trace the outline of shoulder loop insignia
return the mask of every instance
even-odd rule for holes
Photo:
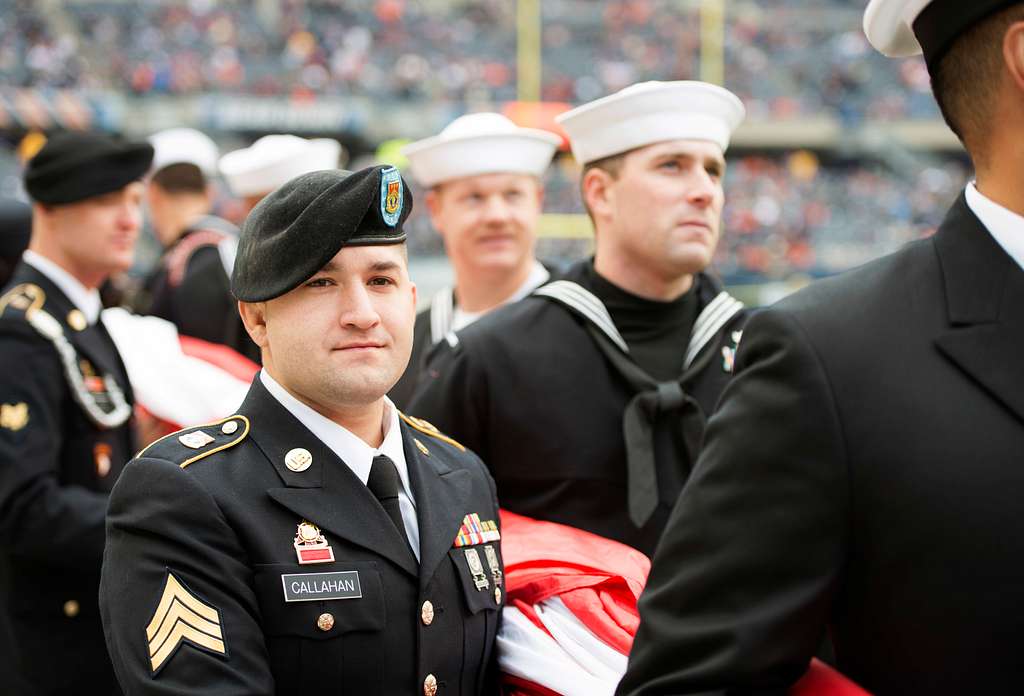
[[[199,449],[210,444],[216,444],[215,447],[180,461],[179,467],[183,469],[193,463],[216,453],[232,447],[245,439],[250,429],[250,423],[247,417],[242,415],[234,415],[230,417],[214,422],[177,431],[155,441],[136,454],[135,458],[140,458],[160,443],[176,438],[180,444],[193,449]],[[218,436],[212,436],[206,429],[217,428]],[[229,436],[232,438],[225,441],[221,436]]]
[[[226,650],[219,611],[193,594],[168,570],[165,585],[156,610],[146,629],[152,676],[156,675],[183,642],[217,655],[226,656]]]
[[[41,309],[45,302],[46,297],[45,293],[39,286],[29,283],[24,283],[13,287],[0,298],[0,316],[10,306],[25,313]]]
[[[430,436],[447,443],[455,447],[461,451],[466,451],[465,446],[440,432],[435,426],[425,420],[409,416],[399,411],[399,416],[411,427]]]

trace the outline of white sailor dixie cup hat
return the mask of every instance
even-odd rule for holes
[[[706,140],[719,145],[725,152],[733,133],[745,116],[745,108],[737,96],[722,87],[698,81],[680,81],[664,82],[652,81],[632,85],[616,93],[578,107],[555,118],[568,134],[574,156],[581,165],[659,142],[680,139]]]
[[[150,171],[154,172],[175,164],[191,164],[197,166],[206,178],[217,174],[218,148],[212,139],[200,131],[190,128],[179,127],[162,130],[147,138],[154,149],[154,156]]]
[[[871,0],[864,15],[864,31],[870,43],[879,51],[888,57],[905,57],[923,53],[929,68],[933,70],[958,36],[985,18],[1006,7],[1019,4],[1022,0]]]
[[[264,195],[296,177],[310,172],[338,168],[341,144],[332,139],[318,139],[310,140],[293,135],[276,134],[262,137],[249,147],[227,153],[220,159],[219,168],[233,193],[238,196]]]
[[[425,187],[432,187],[449,180],[489,173],[518,173],[540,176],[548,166],[561,140],[557,135],[544,130],[518,127],[511,120],[500,114],[487,112],[465,115],[456,119],[437,135],[409,144],[401,150],[408,159],[412,175],[419,184]]]

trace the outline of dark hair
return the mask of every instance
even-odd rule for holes
[[[186,163],[178,163],[166,166],[157,171],[151,178],[151,183],[155,184],[168,193],[172,194],[183,193],[202,193],[206,190],[207,180],[197,165]]]
[[[979,140],[991,122],[1003,66],[1002,46],[1005,35],[1012,23],[1024,21],[1024,4],[1018,4],[998,12],[976,24],[956,39],[947,53],[939,61],[932,73],[933,92],[946,122],[976,158],[986,156],[984,144]]]
[[[625,157],[629,152],[625,152],[609,156],[587,163],[583,168],[580,177],[580,192],[583,205],[592,222],[593,222],[593,216],[586,199],[583,183],[587,173],[593,169],[599,169],[609,174],[613,180],[617,179],[622,169]]]

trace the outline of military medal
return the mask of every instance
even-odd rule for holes
[[[335,561],[332,547],[328,544],[320,529],[315,525],[306,521],[299,523],[294,543],[297,557],[299,564],[309,564],[330,563]]]
[[[478,552],[475,548],[469,548],[465,550],[465,554],[477,591],[487,590],[490,586],[490,583],[484,571]]]
[[[485,545],[484,550],[486,559],[491,571],[495,585],[498,586],[502,585],[502,581],[503,573],[502,573],[495,549],[490,545]]]

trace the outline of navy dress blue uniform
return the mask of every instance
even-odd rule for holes
[[[130,420],[132,393],[121,358],[101,322],[85,327],[81,312],[46,275],[22,261],[0,303],[0,533],[5,581],[1,596],[18,646],[19,671],[32,685],[31,693],[72,693],[87,686],[90,693],[116,693],[116,684],[102,641],[102,631],[96,600],[104,541],[104,520],[108,494],[122,467],[135,450]]]
[[[655,470],[657,499],[647,518],[638,526],[630,515],[631,484],[623,416],[642,389],[625,378],[610,356],[635,364],[635,358],[598,295],[603,284],[588,259],[568,271],[563,279],[541,287],[533,296],[493,312],[436,346],[408,412],[428,419],[481,455],[498,484],[504,508],[520,514],[573,526],[622,542],[651,555],[692,465],[704,420],[732,375],[731,352],[748,313],[707,274],[696,275],[692,303],[696,321],[679,323],[684,334],[679,342],[656,341],[679,359],[674,378],[664,377],[666,387],[676,383],[682,396],[677,408],[655,408],[648,443]]]
[[[111,654],[125,691],[132,693],[298,694],[342,692],[364,694],[431,693],[430,684],[443,694],[493,693],[495,676],[493,643],[504,597],[499,543],[454,546],[466,516],[497,522],[498,512],[493,482],[477,457],[418,420],[404,420],[401,429],[420,527],[420,564],[377,500],[351,470],[272,396],[257,378],[237,415],[221,423],[169,436],[146,449],[128,466],[111,499],[101,601]],[[332,563],[299,565],[293,544],[299,523],[315,524],[333,550]],[[291,582],[339,579],[358,579],[359,593],[329,590],[310,601],[295,600]],[[210,609],[177,615],[161,612],[161,601],[171,577],[184,604],[199,603]],[[287,454],[298,447],[312,455],[308,469],[296,472],[286,465]],[[214,440],[198,451],[180,441],[189,432],[205,432]],[[486,587],[470,566],[467,550],[481,561]],[[168,625],[181,621],[180,637]]]

